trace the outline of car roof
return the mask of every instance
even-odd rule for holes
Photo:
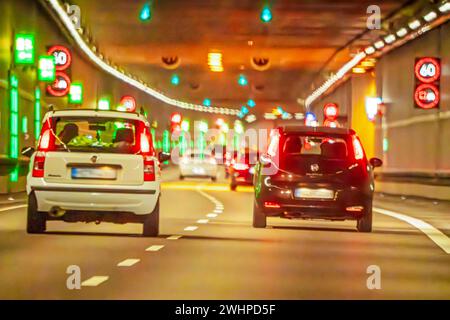
[[[343,128],[336,128],[319,126],[315,127],[309,126],[283,126],[278,128],[279,129],[281,133],[306,133],[304,134],[313,133],[333,134],[344,135],[352,135],[356,133],[353,129]]]
[[[45,121],[49,117],[103,117],[120,118],[134,120],[139,120],[143,121],[148,125],[148,121],[144,115],[138,113],[132,112],[128,112],[112,110],[85,109],[62,109],[60,110],[55,110],[47,112],[42,120]]]

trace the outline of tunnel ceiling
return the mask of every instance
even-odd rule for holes
[[[250,97],[256,100],[258,112],[265,112],[278,105],[282,105],[288,111],[297,112],[302,110],[296,101],[310,94],[313,79],[338,50],[366,31],[367,7],[372,4],[379,4],[383,18],[400,9],[406,1],[390,1],[356,0],[272,1],[273,21],[264,24],[259,18],[264,2],[251,0],[188,0],[153,0],[152,21],[144,23],[140,21],[139,14],[145,1],[132,1],[114,0],[102,1],[78,0],[73,2],[80,6],[83,20],[99,49],[114,62],[145,79],[149,84],[177,98],[191,102],[201,103],[205,97],[211,99],[212,103],[233,107],[243,105]],[[365,45],[383,30],[358,39],[354,52],[348,50],[334,57],[328,67],[332,69],[347,61],[360,45]],[[207,66],[207,53],[216,50],[223,53],[224,72],[212,73]],[[270,59],[270,67],[265,71],[256,71],[250,62],[253,57]],[[168,70],[163,66],[162,57],[179,57],[180,63],[176,69]],[[245,74],[249,82],[247,86],[238,85],[237,80],[240,74]],[[180,77],[180,84],[176,86],[171,85],[171,76],[175,73]]]

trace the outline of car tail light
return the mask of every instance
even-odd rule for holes
[[[275,202],[271,202],[267,201],[265,202],[264,203],[264,207],[267,208],[280,208],[280,204],[279,204]]]
[[[150,152],[150,142],[148,137],[145,132],[142,132],[140,135],[140,150],[142,154],[146,154]]]
[[[39,138],[38,146],[37,150],[40,151],[50,151],[55,149],[55,136],[52,130],[51,125],[51,121],[49,117],[44,123],[42,128],[40,137]]]
[[[146,155],[143,156],[144,162],[144,181],[155,181],[155,163],[154,159],[150,156],[144,156]]]
[[[40,178],[44,177],[44,167],[45,163],[46,153],[41,151],[38,151],[35,156],[32,171],[32,177]]]
[[[242,163],[234,163],[233,166],[234,169],[237,170],[245,170],[249,169],[249,165]]]
[[[362,145],[358,137],[354,136],[353,139],[353,143],[355,160],[362,160],[364,157],[364,153]]]

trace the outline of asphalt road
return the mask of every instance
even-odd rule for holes
[[[174,168],[164,171],[165,180],[161,205],[161,235],[157,238],[140,237],[141,225],[134,224],[122,225],[49,222],[47,234],[41,235],[29,235],[25,233],[26,206],[18,199],[0,202],[0,299],[356,299],[450,299],[450,254],[445,251],[449,249],[450,221],[450,206],[444,203],[377,196],[375,207],[385,210],[383,214],[376,212],[374,218],[374,231],[369,234],[357,233],[353,222],[291,221],[270,218],[268,229],[255,229],[251,227],[252,194],[250,188],[242,188],[235,192],[228,191],[225,180],[221,179],[216,183],[204,180],[176,181],[177,173]],[[83,284],[80,290],[69,290],[66,285],[67,268],[72,265],[80,267]],[[368,289],[367,284],[369,266],[376,266],[381,272],[380,289]]]

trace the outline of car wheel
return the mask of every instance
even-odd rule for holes
[[[217,177],[211,177],[211,179],[214,183],[215,182],[217,181]]]
[[[265,214],[257,207],[256,202],[254,202],[253,211],[253,227],[256,228],[265,228],[267,224],[267,218]]]
[[[237,185],[232,183],[231,182],[230,188],[232,191],[236,191],[237,187]]]
[[[359,232],[363,232],[368,233],[372,231],[372,216],[373,218],[372,209],[372,201],[367,201],[367,204],[362,217],[357,221],[357,229]]]
[[[182,175],[180,175],[179,178],[180,180],[184,180],[184,176]]]
[[[46,217],[44,212],[38,212],[37,207],[37,200],[33,192],[28,198],[27,221],[27,233],[33,234],[37,234],[42,233],[46,230]]]
[[[146,237],[154,237],[158,236],[159,232],[159,221],[160,205],[159,200],[158,200],[154,209],[152,213],[145,215],[144,221],[143,224],[143,236]]]

